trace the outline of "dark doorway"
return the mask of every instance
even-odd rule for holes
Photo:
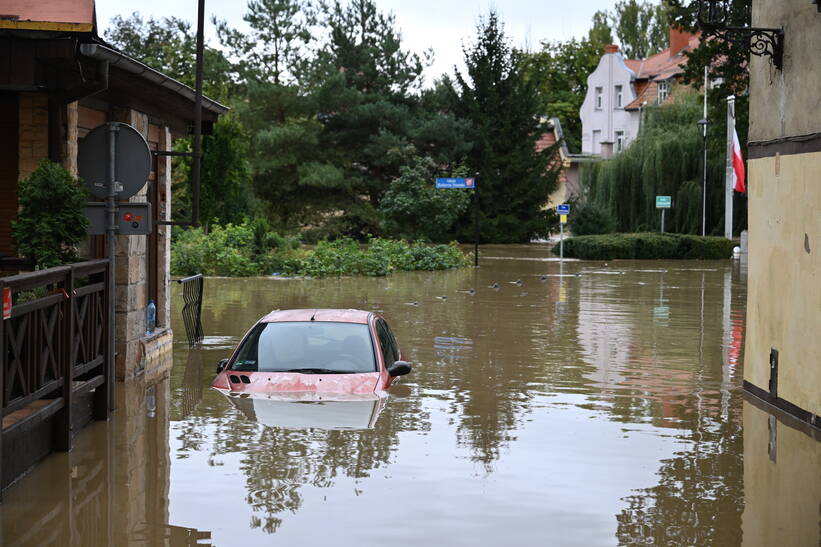
[[[19,115],[18,96],[17,92],[0,92],[0,256],[14,256],[15,252],[11,234],[11,221],[16,217],[18,205],[17,193],[18,175],[18,150],[19,132],[18,121]]]

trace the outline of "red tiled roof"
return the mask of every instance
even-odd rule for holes
[[[625,64],[636,74],[636,79],[648,79],[657,80],[667,79],[683,72],[682,64],[686,64],[687,58],[683,55],[683,51],[671,56],[669,47],[658,53],[643,60],[625,60]],[[694,35],[690,37],[686,50],[691,51],[699,46],[700,40],[700,35]]]
[[[0,28],[15,29],[72,31],[83,32],[90,32],[94,24],[94,0],[49,0],[45,1],[19,0],[0,0]]]

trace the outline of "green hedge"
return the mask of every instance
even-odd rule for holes
[[[246,222],[241,224],[228,224],[224,226],[213,226],[209,234],[198,228],[175,232],[172,244],[171,268],[174,275],[191,275],[197,273],[214,276],[249,276],[274,275],[323,277],[349,275],[384,276],[394,271],[409,270],[439,270],[460,267],[469,264],[469,260],[456,244],[429,245],[398,240],[372,239],[365,246],[349,238],[320,242],[313,248],[302,247],[296,240],[284,238],[273,232],[266,232],[266,226],[257,222]]]
[[[564,243],[564,257],[591,260],[636,259],[730,259],[735,243],[722,237],[709,236],[705,237],[686,234],[660,233],[633,233],[578,236],[566,239]],[[559,245],[553,248],[553,254],[559,254]]]

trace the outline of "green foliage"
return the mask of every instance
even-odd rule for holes
[[[274,232],[268,231],[268,224],[263,218],[237,224],[215,225],[209,234],[198,228],[178,232],[172,243],[171,269],[174,275],[190,275],[196,273],[215,276],[251,276],[272,274],[319,277],[350,275],[384,276],[394,271],[411,270],[436,270],[467,266],[467,258],[455,244],[430,245],[383,239],[371,239],[368,245],[362,245],[350,238],[342,238],[332,241],[323,240],[313,249],[302,248],[296,240],[285,238]]]
[[[17,217],[11,224],[13,237],[17,251],[20,255],[32,261],[36,268],[42,269],[68,263],[76,259],[76,246],[85,239],[88,223],[84,210],[88,194],[62,165],[44,159],[29,177],[20,181],[18,190],[19,210]]]
[[[644,59],[662,50],[668,46],[668,39],[669,19],[666,7],[662,3],[657,4],[646,1],[630,0],[621,0],[616,3],[612,18],[617,37],[626,58],[635,59]]]
[[[436,189],[434,181],[437,175],[434,162],[427,158],[415,158],[409,166],[400,167],[400,176],[391,183],[380,204],[380,210],[384,218],[385,231],[405,239],[412,240],[447,241],[452,227],[456,221],[467,209],[471,200],[469,192],[456,190],[445,191]],[[465,174],[455,171],[440,176],[460,176]]]
[[[574,236],[590,235],[611,233],[616,231],[616,220],[609,211],[594,204],[590,203],[583,203],[574,207],[573,214],[569,216],[570,224],[570,229]]]
[[[640,135],[627,149],[612,159],[587,166],[583,172],[582,185],[588,202],[601,209],[608,211],[616,218],[618,231],[631,232],[656,229],[659,225],[659,212],[655,207],[655,195],[669,195],[673,197],[673,205],[666,218],[666,227],[671,232],[696,233],[701,231],[702,138],[696,121],[702,116],[699,97],[692,93],[681,93],[674,103],[645,109],[645,119]],[[724,184],[714,182],[708,186],[707,234],[721,233],[723,229]],[[708,164],[708,181],[724,181],[723,158],[714,156]]]
[[[546,234],[552,212],[541,210],[557,183],[559,166],[551,163],[556,148],[536,151],[535,142],[547,130],[542,119],[542,101],[538,93],[542,83],[539,73],[526,74],[526,56],[510,46],[497,13],[492,12],[477,26],[477,41],[464,49],[467,73],[456,72],[456,113],[470,122],[472,127],[471,138],[474,144],[467,158],[467,164],[471,171],[479,174],[477,183],[481,214],[481,240],[503,243],[526,242],[537,236]],[[466,213],[462,218],[460,234],[466,239],[472,238],[472,217]]]
[[[694,259],[713,260],[730,258],[735,243],[722,237],[709,236],[705,237],[684,234],[658,233],[636,233],[632,234],[617,234],[574,236],[564,241],[564,257],[588,260],[636,259]],[[558,246],[553,249],[554,254],[559,254]]]
[[[206,227],[213,222],[236,223],[255,213],[256,206],[254,200],[253,184],[250,163],[248,159],[249,151],[248,138],[244,129],[233,115],[225,115],[215,124],[213,134],[204,136],[202,142],[203,156],[201,166],[200,205],[200,220]],[[183,221],[190,219],[190,158],[182,158],[175,167],[174,172],[173,202],[172,211],[176,220]],[[178,149],[190,150],[190,140],[177,142]]]

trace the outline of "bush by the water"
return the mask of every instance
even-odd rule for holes
[[[564,241],[564,257],[591,260],[638,259],[725,259],[731,257],[735,243],[722,237],[709,236],[705,237],[686,234],[658,233],[636,233],[632,234],[613,234],[580,236],[572,237]],[[554,254],[560,253],[557,245],[553,250]]]
[[[470,261],[455,244],[429,245],[396,240],[372,239],[365,246],[350,238],[319,242],[313,249],[301,246],[297,240],[285,238],[268,230],[266,223],[258,221],[214,226],[208,234],[198,228],[177,232],[172,243],[171,267],[173,275],[191,275],[197,273],[219,276],[236,276],[279,275],[321,277],[351,275],[384,276],[399,270],[439,270],[465,266]]]
[[[616,220],[608,210],[591,203],[583,203],[575,207],[574,214],[570,216],[570,229],[573,234],[577,236],[586,235],[603,234],[615,232],[617,228],[617,224]]]

